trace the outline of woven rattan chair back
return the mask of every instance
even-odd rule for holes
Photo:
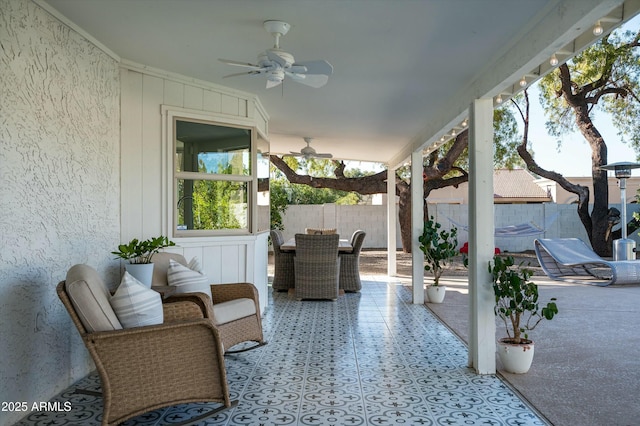
[[[351,252],[340,253],[341,264],[340,269],[340,273],[339,288],[347,292],[355,292],[360,291],[362,287],[359,269],[359,264],[360,254],[366,234],[363,230],[358,230],[353,233],[351,240],[351,244],[353,248]]]
[[[284,238],[282,232],[278,230],[271,230],[270,232],[274,254],[274,276],[272,284],[272,288],[277,291],[287,291],[295,286],[294,263],[294,252],[281,250],[281,246],[284,242]]]
[[[328,299],[337,300],[339,293],[338,285],[339,281],[340,260],[338,256],[339,234],[325,235],[316,235],[296,234],[295,277],[295,294],[297,299]]]

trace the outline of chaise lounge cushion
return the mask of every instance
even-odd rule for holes
[[[123,327],[128,328],[162,324],[164,319],[161,294],[148,288],[125,271],[120,285],[114,294],[111,298],[111,305]]]
[[[79,264],[72,267],[68,272],[66,276],[66,290],[79,318],[87,332],[121,330],[122,326],[109,302],[110,295],[107,287],[94,269],[85,264]]]

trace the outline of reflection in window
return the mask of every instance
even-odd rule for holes
[[[178,172],[193,172],[219,174],[250,175],[250,153],[251,135],[248,129],[225,127],[201,123],[176,120],[176,167]]]
[[[178,179],[177,228],[179,230],[208,230],[231,229],[248,229],[248,184],[244,182],[208,180],[194,180]]]

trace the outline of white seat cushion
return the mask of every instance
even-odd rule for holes
[[[111,299],[111,305],[123,327],[127,328],[151,325],[162,324],[164,319],[163,314],[162,299],[160,293],[148,288],[125,271],[120,285]]]
[[[256,314],[256,309],[254,301],[248,298],[240,298],[229,301],[216,304],[213,305],[214,322],[216,325],[220,325],[252,315]]]
[[[169,267],[167,271],[167,279],[169,285],[175,287],[175,291],[177,294],[194,292],[201,292],[206,294],[211,298],[211,292],[210,285],[206,276],[199,270],[195,270],[181,264],[172,259],[169,262]],[[190,265],[199,268],[199,262],[197,260],[190,262]]]
[[[110,295],[107,287],[94,269],[87,265],[80,264],[74,266],[68,271],[65,284],[66,290],[80,320],[88,332],[120,330],[122,326],[109,302]]]

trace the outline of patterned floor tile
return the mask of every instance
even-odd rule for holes
[[[361,293],[348,293],[335,302],[317,301],[296,301],[286,293],[270,293],[270,305],[265,314],[263,324],[268,345],[254,351],[230,355],[225,358],[231,397],[239,401],[238,405],[199,422],[197,426],[232,425],[351,425],[465,425],[476,424],[517,426],[546,424],[496,376],[478,376],[466,366],[468,356],[466,347],[422,305],[411,305],[411,293],[401,285],[378,278],[364,283]],[[102,415],[102,397],[72,393],[75,388],[101,390],[98,375],[92,374],[53,400],[71,403],[72,411],[60,413],[34,412],[16,425],[23,426],[99,425]],[[215,408],[217,404],[184,404],[148,413],[126,422],[123,426],[153,426],[177,424]]]

